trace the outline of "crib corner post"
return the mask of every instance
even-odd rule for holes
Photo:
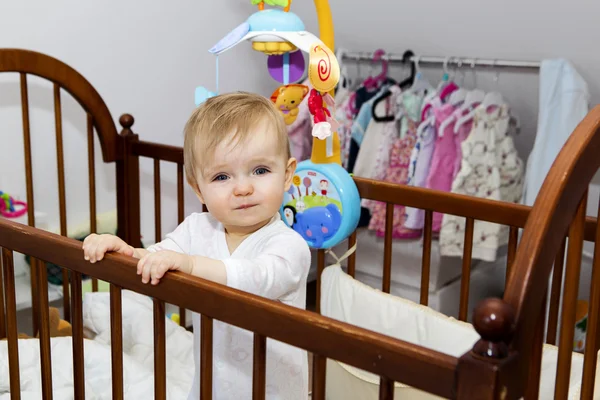
[[[513,308],[501,299],[490,298],[481,302],[474,310],[473,322],[475,329],[481,337],[475,344],[471,350],[460,357],[457,370],[456,400],[504,400],[521,398],[524,392],[524,384],[521,380],[518,353],[510,349],[509,344],[515,329],[515,314]]]
[[[140,192],[139,157],[134,151],[134,144],[139,141],[138,135],[133,133],[131,128],[134,123],[134,118],[129,114],[123,114],[119,119],[122,129],[119,135],[123,143],[123,157],[117,164],[116,172],[117,186],[117,210],[118,228],[117,235],[133,247],[141,247]]]

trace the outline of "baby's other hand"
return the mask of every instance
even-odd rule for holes
[[[151,284],[156,285],[168,270],[178,270],[190,274],[192,270],[192,258],[185,254],[167,250],[164,250],[146,254],[138,263],[137,268],[137,274],[142,276],[142,282],[145,283],[151,282]]]
[[[84,259],[88,260],[92,263],[102,260],[105,254],[106,253],[111,251],[120,253],[129,256],[133,256],[134,252],[134,248],[115,235],[103,234],[99,235],[95,234],[91,234],[85,238],[83,243]]]

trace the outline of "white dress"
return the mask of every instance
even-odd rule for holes
[[[209,213],[194,213],[187,218],[161,242],[149,247],[148,251],[170,250],[193,255],[199,255],[223,261],[226,267],[227,286],[279,301],[304,310],[306,302],[306,282],[311,260],[310,250],[300,235],[285,225],[278,214],[265,226],[244,240],[234,252],[230,255],[223,226]],[[253,333],[219,321],[213,320],[213,399],[240,399],[251,398],[252,389],[253,351]],[[308,399],[308,361],[306,351],[268,338],[267,342],[266,399]],[[198,399],[200,388],[200,314],[193,313],[195,371],[194,380],[188,399]]]
[[[481,107],[476,110],[472,131],[462,144],[462,157],[461,168],[452,184],[452,192],[483,198],[516,203],[520,200],[522,194],[524,169],[523,164],[516,151],[512,137],[508,135],[509,119],[508,106],[503,106],[489,113]],[[472,258],[491,262],[495,261],[498,248],[508,244],[508,226],[476,220],[474,226]],[[444,213],[440,235],[440,253],[444,256],[462,256],[464,247],[465,218]]]

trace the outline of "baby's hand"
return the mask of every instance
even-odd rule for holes
[[[133,256],[134,252],[134,248],[115,235],[104,234],[100,235],[92,234],[85,238],[83,243],[84,259],[94,263],[103,259],[105,253],[111,251],[117,252],[129,256]]]
[[[142,276],[142,282],[147,284],[150,280],[152,285],[156,285],[168,270],[178,270],[186,273],[191,274],[192,270],[192,258],[188,255],[172,251],[165,250],[147,254],[138,262],[137,269],[137,274]]]

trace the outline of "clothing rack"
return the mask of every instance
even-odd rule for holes
[[[408,61],[416,63],[420,66],[424,65],[435,66],[448,66],[452,65],[458,67],[494,67],[524,69],[539,69],[542,62],[536,61],[500,60],[496,59],[474,58],[457,57],[453,56],[446,57],[432,56],[419,56],[417,55],[407,58],[403,55],[387,53],[380,57],[380,60],[395,63],[405,63]],[[346,60],[363,61],[370,61],[374,60],[374,53],[368,52],[343,52],[341,55],[342,61]]]

